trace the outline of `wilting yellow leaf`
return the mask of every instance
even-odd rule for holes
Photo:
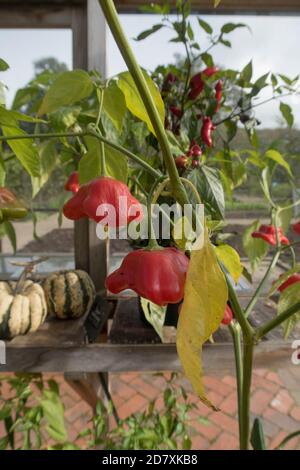
[[[203,402],[208,406],[217,411],[217,408],[205,397],[205,391],[203,381],[202,356],[202,346],[218,328],[223,318],[228,298],[228,291],[226,281],[223,273],[219,266],[215,252],[208,236],[207,230],[205,230],[204,239],[204,243],[201,249],[192,251],[190,263],[185,288],[185,295],[183,305],[179,316],[179,320],[177,330],[177,350],[182,366],[187,377],[192,384],[193,388]]]
[[[235,282],[238,283],[239,279],[243,272],[243,267],[241,263],[240,257],[236,250],[229,245],[223,244],[225,245],[220,245],[215,248],[216,253],[218,258],[223,264]]]

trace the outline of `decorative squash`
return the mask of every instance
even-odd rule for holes
[[[16,292],[17,283],[12,281],[6,282],[0,282],[0,339],[11,339],[16,336],[25,334],[36,331],[45,320],[47,315],[47,308],[45,296],[43,289],[40,285],[27,279]]]
[[[91,307],[95,297],[95,288],[93,282],[90,277],[85,271],[79,270],[72,271],[63,271],[51,274],[46,279],[43,284],[47,304],[49,313],[54,314],[60,319],[78,318],[85,314]]]

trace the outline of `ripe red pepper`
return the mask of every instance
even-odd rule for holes
[[[186,168],[188,161],[187,157],[183,155],[182,156],[176,157],[175,161],[177,168],[182,169],[182,168]]]
[[[292,227],[295,233],[299,235],[300,235],[300,221],[292,225]]]
[[[219,80],[216,85],[215,90],[215,97],[217,102],[216,111],[217,113],[220,109],[220,104],[222,99],[223,93],[223,82],[220,80]]]
[[[0,223],[7,220],[20,219],[26,217],[27,213],[28,213],[27,209],[23,205],[10,190],[4,187],[0,187]]]
[[[189,261],[185,254],[175,248],[164,248],[166,249],[146,250],[142,249],[129,253],[124,259],[119,269],[118,269],[106,278],[106,288],[112,293],[117,294],[126,289],[132,289],[140,296],[149,300],[160,306],[179,303],[183,299],[184,293],[184,288]]]
[[[208,67],[204,70],[203,70],[202,74],[206,76],[206,77],[210,77],[212,76],[219,71],[219,68],[215,66],[211,66],[213,67]]]
[[[201,157],[202,153],[201,147],[196,144],[194,145],[190,148],[191,156],[194,157]]]
[[[293,284],[299,282],[300,282],[300,274],[293,274],[284,282],[278,287],[278,291],[282,292],[283,291],[288,287]]]
[[[74,193],[74,194],[78,192],[79,188],[79,173],[76,171],[69,176],[69,177],[65,185],[65,190]]]
[[[179,108],[175,106],[170,106],[170,112],[176,116],[177,118],[181,119],[183,115],[183,111]]]
[[[261,225],[258,230],[254,232],[250,235],[254,238],[258,238],[262,239],[269,244],[273,246],[276,246],[277,241],[276,240],[276,231],[275,226],[271,225]],[[290,243],[287,237],[284,236],[281,228],[278,228],[278,235],[280,243],[283,244],[287,245]]]
[[[223,325],[228,325],[232,322],[233,318],[233,313],[229,305],[227,304],[224,314],[224,316],[222,322]]]
[[[128,187],[123,183],[110,177],[99,177],[86,184],[81,186],[78,191],[65,205],[63,211],[65,216],[72,220],[79,220],[83,216],[101,223],[106,223],[111,227],[117,227],[124,226],[135,220],[141,220],[143,213],[142,207],[138,200],[133,197],[129,191]],[[100,205],[102,210],[97,215],[97,210]],[[111,213],[111,205],[115,210],[115,214]],[[109,216],[109,220],[103,220]]]
[[[193,159],[192,162],[192,168],[196,168],[199,167],[199,163],[200,164],[198,159]]]
[[[212,131],[216,128],[213,123],[210,117],[204,117],[201,132],[201,136],[202,140],[208,147],[212,147]]]
[[[189,98],[192,100],[194,100],[200,95],[204,88],[204,83],[202,77],[202,73],[199,73],[192,77],[192,78],[190,82],[190,87]]]

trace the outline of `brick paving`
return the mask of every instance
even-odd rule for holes
[[[275,448],[287,434],[300,429],[300,368],[295,367],[274,373],[264,369],[254,370],[252,393],[252,420],[257,416],[263,416],[267,444],[269,448]],[[210,410],[198,401],[196,396],[192,393],[189,385],[184,377],[179,376],[176,381],[188,391],[189,402],[197,403],[197,409],[190,411],[190,420],[191,434],[194,450],[215,449],[238,449],[238,425],[236,417],[236,400],[235,379],[229,372],[221,376],[206,376],[205,381],[208,396],[223,410],[217,413]],[[159,410],[163,407],[162,391],[165,385],[163,377],[150,374],[126,373],[110,375],[110,388],[118,413],[122,419],[129,415],[144,410],[150,400],[156,399],[156,405]],[[61,396],[65,406],[65,416],[68,427],[70,441],[74,439],[79,432],[86,428],[91,417],[91,410],[88,405],[83,402],[61,375],[53,375],[60,385]],[[289,442],[287,449],[293,449],[300,450],[300,437]],[[4,434],[0,424],[0,437]],[[4,390],[4,395],[9,393],[7,387]],[[84,446],[84,439],[78,443]]]

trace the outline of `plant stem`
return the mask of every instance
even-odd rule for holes
[[[243,374],[242,397],[241,409],[240,424],[241,428],[240,441],[240,450],[248,450],[249,446],[250,430],[250,410],[251,388],[252,377],[253,361],[254,346],[253,342],[253,338],[248,342],[244,336],[243,361]]]
[[[300,302],[298,302],[283,312],[279,315],[275,317],[256,330],[256,339],[259,340],[269,332],[275,328],[288,319],[297,312],[300,311]]]
[[[143,160],[139,157],[125,148],[107,139],[98,133],[95,129],[89,128],[88,131],[83,132],[67,133],[54,133],[32,134],[11,136],[7,137],[4,136],[0,136],[0,142],[4,141],[28,139],[32,139],[36,138],[43,139],[52,138],[71,137],[84,137],[90,135],[95,137],[104,143],[118,151],[137,163],[142,167],[155,178],[161,177],[161,172],[157,170],[150,166],[147,162]]]
[[[184,187],[180,180],[176,165],[174,160],[160,115],[153,100],[144,76],[131,49],[130,45],[124,33],[117,14],[113,0],[98,0],[111,31],[130,73],[132,76],[144,104],[160,145],[161,149],[171,182],[172,191],[176,200],[182,205],[189,203],[188,197]]]
[[[275,267],[277,263],[280,256],[280,251],[279,251],[275,253],[275,254],[264,276],[256,290],[251,300],[245,310],[245,316],[248,317],[251,313],[254,307],[259,299],[259,297],[267,282],[272,271]]]
[[[242,404],[242,398],[243,376],[242,356],[241,343],[241,329],[239,324],[235,320],[229,325],[229,329],[231,333],[233,341],[235,359],[236,377],[237,385],[238,407],[239,427],[240,445],[241,447],[241,442],[242,428],[241,424]]]

